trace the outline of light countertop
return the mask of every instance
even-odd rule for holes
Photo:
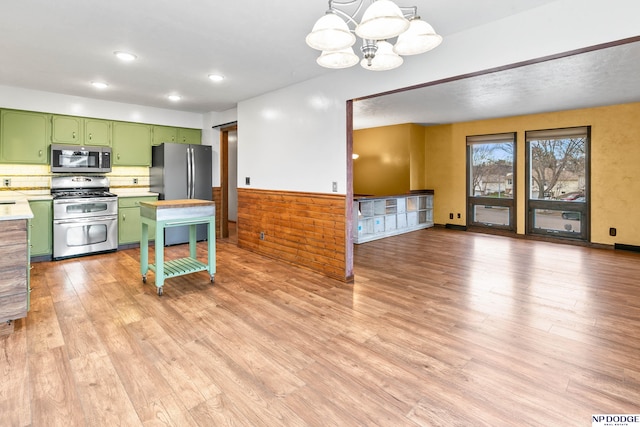
[[[144,189],[128,188],[111,188],[110,191],[112,193],[118,195],[118,197],[157,197],[158,193],[148,191]]]
[[[52,198],[49,191],[41,190],[28,190],[24,191],[6,190],[2,190],[0,193],[0,221],[7,220],[26,219],[30,219],[34,217],[29,205],[29,201],[44,200],[51,200]]]

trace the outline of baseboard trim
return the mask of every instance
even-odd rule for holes
[[[445,228],[450,229],[462,231],[467,231],[467,226],[455,224],[446,223]]]
[[[619,250],[623,250],[635,252],[640,252],[640,246],[624,244],[615,243],[614,245],[614,249]]]

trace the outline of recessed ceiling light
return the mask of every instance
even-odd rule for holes
[[[108,87],[108,84],[104,82],[97,81],[93,81],[92,83],[91,81],[91,85],[95,87],[96,88],[100,89],[104,89]]]
[[[226,78],[222,75],[218,74],[209,74],[208,76],[211,81],[218,82],[222,81]]]
[[[175,102],[176,101],[177,101],[181,100],[181,96],[177,95],[170,95],[169,94],[168,99]]]
[[[134,60],[138,57],[136,55],[126,52],[121,51],[117,51],[113,53],[118,58],[123,61],[129,62]]]

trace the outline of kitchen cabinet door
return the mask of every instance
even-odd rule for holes
[[[124,122],[113,122],[112,127],[112,164],[115,166],[151,166],[151,146],[152,126],[143,124]]]
[[[159,145],[165,142],[177,142],[177,137],[178,129],[173,127],[163,126],[153,126],[153,140],[152,145]]]
[[[48,200],[37,200],[35,201],[29,201],[30,208],[35,217],[30,222],[31,230],[30,238],[31,250],[31,256],[52,255],[52,201]]]
[[[106,120],[92,119],[84,119],[84,145],[101,146],[111,146],[111,122]]]
[[[83,145],[83,134],[84,120],[80,117],[68,116],[52,115],[52,135],[51,139],[52,143],[71,144]]]
[[[12,110],[1,110],[0,115],[1,130],[0,137],[0,161],[4,163],[31,164],[49,164],[48,150],[51,133],[50,115],[41,113]]]
[[[125,244],[140,243],[141,235],[140,206],[140,202],[147,202],[156,201],[158,197],[120,197],[119,200],[118,238],[119,245]],[[155,235],[155,228],[149,230],[149,234],[151,241]]]
[[[187,144],[201,144],[201,130],[199,129],[182,128],[178,128],[178,135],[177,142]]]

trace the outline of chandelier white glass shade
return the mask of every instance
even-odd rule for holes
[[[390,0],[376,0],[365,11],[361,21],[355,31],[357,35],[363,39],[378,40],[383,40],[395,37],[407,30],[409,26],[409,21],[405,18],[403,13],[399,7]]]
[[[336,69],[347,68],[357,64],[361,59],[356,55],[351,47],[336,51],[323,51],[321,55],[318,57],[316,62],[323,67]]]
[[[360,62],[363,68],[375,71],[381,71],[390,70],[399,67],[404,61],[401,56],[394,52],[393,45],[386,41],[379,41],[377,44],[377,49],[373,56],[366,55]]]
[[[400,7],[390,0],[329,0],[329,9],[315,24],[311,32],[306,36],[306,42],[309,46],[323,52],[317,60],[318,65],[329,68],[346,68],[359,63],[368,70],[389,70],[400,66],[403,62],[401,55],[414,55],[426,52],[438,46],[443,38],[435,32],[433,27],[417,16],[417,7]],[[362,60],[354,53],[352,47],[357,40],[355,34],[362,39],[361,51],[363,56]],[[366,5],[359,24],[356,20]],[[390,43],[396,37],[395,46]]]

